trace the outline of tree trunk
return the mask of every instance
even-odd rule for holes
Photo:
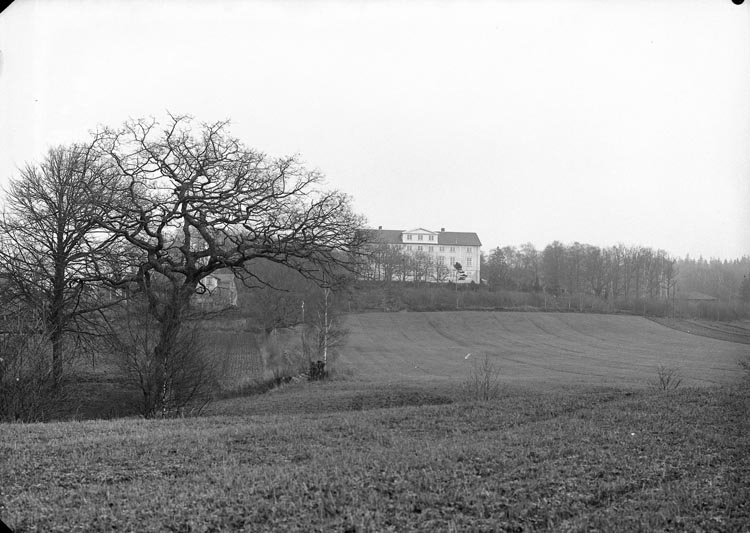
[[[58,387],[62,381],[63,371],[63,337],[62,330],[54,324],[53,326],[53,330],[51,334],[52,354],[52,369],[53,383],[54,387]]]
[[[166,416],[171,408],[170,404],[173,398],[175,385],[174,380],[177,341],[182,328],[185,312],[189,307],[191,297],[196,288],[181,286],[168,300],[156,318],[158,322],[159,334],[159,339],[153,351],[153,381],[151,395],[152,408],[150,410],[151,417],[161,411],[162,416]]]
[[[63,374],[63,367],[64,349],[63,342],[65,322],[65,279],[64,262],[57,257],[55,268],[55,279],[53,280],[51,308],[49,312],[48,323],[52,348],[52,374],[54,387],[58,387],[61,382]]]
[[[176,317],[170,317],[159,324],[160,333],[158,342],[154,349],[154,354],[155,372],[158,372],[158,378],[155,383],[159,386],[154,399],[158,403],[154,407],[154,415],[157,410],[161,410],[162,416],[166,416],[169,409],[170,399],[173,394],[174,385],[171,378],[174,355],[174,349],[178,335],[182,325],[180,320]]]

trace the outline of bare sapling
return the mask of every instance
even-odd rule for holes
[[[675,390],[681,386],[682,382],[682,378],[677,367],[668,367],[663,365],[659,365],[657,371],[657,377],[652,382],[652,388],[662,391],[668,391]]]
[[[500,390],[500,370],[487,353],[483,355],[485,356],[472,358],[472,354],[467,354],[466,359],[471,359],[471,366],[467,376],[463,384],[463,391],[468,400],[476,402],[487,401],[495,399],[498,397]]]

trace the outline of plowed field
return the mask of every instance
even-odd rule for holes
[[[348,315],[346,321],[350,336],[341,351],[341,363],[360,379],[377,381],[426,380],[463,380],[473,360],[488,355],[499,369],[503,380],[524,383],[572,385],[577,384],[646,387],[656,378],[659,365],[677,369],[686,387],[727,383],[738,379],[741,373],[737,361],[750,355],[750,347],[746,344],[708,338],[669,328],[643,318],[634,316],[551,313],[465,312],[402,313],[371,313]]]

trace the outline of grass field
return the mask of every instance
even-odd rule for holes
[[[488,355],[500,369],[502,379],[508,382],[548,385],[579,384],[613,386],[646,386],[655,375],[660,365],[679,369],[685,384],[696,385],[726,384],[735,380],[738,374],[738,360],[750,353],[747,345],[699,336],[666,327],[641,317],[634,316],[528,312],[460,312],[406,313],[374,313],[349,315],[346,322],[349,332],[348,344],[342,349],[341,364],[362,379],[381,381],[403,380],[452,381],[463,379],[472,357]]]
[[[709,388],[680,390],[667,394],[648,391],[587,390],[549,392],[509,389],[495,402],[360,409],[332,383],[291,387],[291,395],[276,393],[287,414],[239,414],[166,421],[122,420],[4,426],[0,438],[0,517],[18,531],[652,531],[746,531],[750,524],[750,430],[747,393]],[[243,412],[239,399],[225,404],[225,411]],[[306,406],[323,403],[329,409],[302,413]]]
[[[638,317],[563,314],[466,312],[349,315],[349,339],[341,354],[339,376],[332,382],[294,384],[259,396],[227,399],[213,404],[205,417],[170,420],[131,419],[0,426],[0,518],[18,531],[664,531],[750,531],[750,385],[735,362],[748,355],[748,346],[681,332]],[[503,381],[497,398],[489,402],[467,402],[459,391],[473,357],[486,354],[498,363]],[[648,388],[659,364],[679,367],[687,385],[671,392]],[[237,331],[229,343],[243,360],[251,360],[252,342]]]

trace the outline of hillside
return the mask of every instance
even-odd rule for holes
[[[20,531],[579,531],[743,531],[748,521],[750,434],[746,413],[750,395],[735,361],[747,355],[747,345],[706,338],[667,328],[640,317],[549,313],[446,312],[442,313],[373,313],[347,316],[350,335],[337,364],[344,375],[328,382],[298,382],[259,396],[237,397],[215,402],[204,417],[169,420],[124,419],[44,424],[4,424],[0,433],[0,519]],[[476,357],[487,354],[500,368],[505,382],[492,402],[469,402],[459,387]],[[261,348],[239,324],[229,324],[212,339],[248,359]],[[646,389],[659,364],[679,367],[688,384],[701,386],[668,391]],[[231,366],[232,371],[258,372],[262,364]],[[737,383],[716,388],[704,385]]]
[[[388,385],[400,388],[442,388],[461,384],[477,360],[487,355],[500,372],[502,382],[543,388],[587,385],[634,388],[647,387],[656,379],[659,366],[676,368],[686,386],[703,386],[735,382],[740,371],[737,361],[750,355],[748,345],[694,334],[703,330],[692,325],[683,332],[637,316],[582,314],[574,313],[450,311],[349,314],[343,317],[348,335],[333,364],[338,376],[356,388],[366,387],[382,389]],[[285,354],[300,354],[300,329],[277,330],[270,338],[252,328],[247,319],[214,319],[202,324],[204,345],[216,359],[220,385],[225,395],[234,395],[239,390],[265,390],[257,386],[259,381],[273,379],[275,366],[284,361]],[[126,416],[136,413],[140,396],[136,389],[124,386],[115,365],[98,363],[95,372],[83,361],[73,405],[65,407],[64,412],[83,418]],[[732,339],[743,340],[736,327],[732,327]],[[263,395],[254,402],[266,403]],[[300,360],[300,372],[307,364]],[[713,335],[718,325],[711,324]]]
[[[573,384],[642,386],[655,376],[659,365],[678,368],[687,385],[707,385],[733,382],[739,374],[737,361],[749,354],[747,345],[698,336],[666,327],[638,316],[559,313],[470,312],[370,313],[348,315],[345,322],[350,334],[339,363],[361,379],[374,381],[425,380],[456,380],[464,377],[473,357],[489,355],[499,368],[504,380],[540,384]]]
[[[653,317],[651,320],[667,327],[695,335],[703,336],[716,339],[740,343],[750,344],[750,320],[726,322],[721,322],[679,318],[675,319]]]

